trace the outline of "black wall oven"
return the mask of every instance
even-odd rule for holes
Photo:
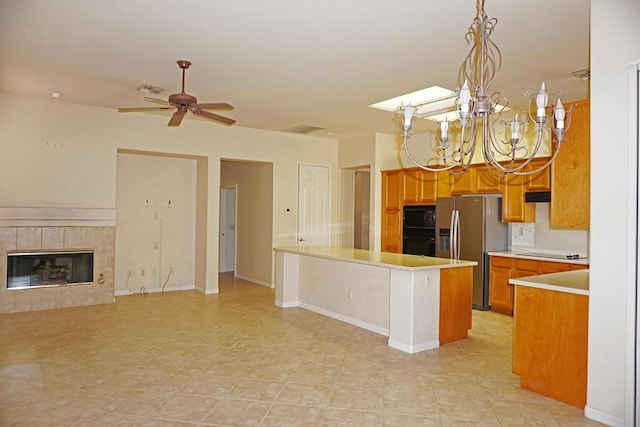
[[[435,257],[435,206],[405,206],[403,209],[403,253]]]

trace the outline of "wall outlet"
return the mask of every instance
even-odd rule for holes
[[[535,223],[512,223],[512,246],[534,246],[535,242]]]
[[[141,274],[141,276],[145,276],[146,272],[144,268],[142,269],[141,270],[140,276]]]

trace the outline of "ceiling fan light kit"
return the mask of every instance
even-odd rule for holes
[[[118,112],[135,112],[166,111],[175,110],[168,123],[168,127],[175,127],[180,126],[185,115],[189,110],[196,116],[228,125],[234,124],[235,120],[207,111],[205,110],[233,110],[233,106],[227,103],[198,103],[196,97],[185,92],[185,71],[191,66],[191,62],[184,60],[178,60],[177,63],[182,72],[182,81],[181,92],[170,95],[167,101],[161,99],[144,97],[145,101],[162,105],[162,107],[118,108]]]
[[[517,109],[512,117],[506,118],[508,100],[498,92],[490,93],[489,89],[501,67],[502,57],[501,51],[490,38],[498,22],[496,18],[489,18],[484,9],[485,0],[476,0],[477,13],[465,36],[472,45],[458,72],[458,85],[455,96],[456,119],[450,123],[446,118],[440,122],[437,139],[431,151],[432,158],[425,163],[435,163],[428,166],[416,160],[410,151],[408,145],[414,118],[421,115],[422,104],[413,105],[409,104],[399,108],[403,118],[402,126],[403,148],[410,161],[420,168],[431,171],[447,170],[456,176],[463,173],[470,167],[479,142],[483,161],[496,176],[503,176],[507,174],[522,175],[534,174],[549,166],[555,159],[565,138],[565,133],[570,125],[572,108],[565,110],[559,98],[548,92],[544,81],[538,93],[532,94],[525,93],[529,98],[529,113],[518,115]],[[552,140],[549,148],[551,153],[547,163],[533,170],[526,167],[535,158],[543,144],[543,135],[551,130]],[[525,125],[532,122],[535,135],[531,141],[524,137]],[[450,135],[450,124],[457,127],[459,134],[455,138]],[[493,129],[497,124],[501,125],[500,131]]]

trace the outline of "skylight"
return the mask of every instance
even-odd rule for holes
[[[456,95],[455,91],[437,86],[430,87],[369,105],[369,107],[388,111],[399,111],[400,108],[410,104],[419,108],[415,114],[417,117],[439,122],[446,120],[453,121],[458,118],[455,108]],[[500,104],[496,104],[494,107],[500,106]],[[510,108],[504,108],[507,112]]]

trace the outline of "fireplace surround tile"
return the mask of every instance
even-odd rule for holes
[[[60,248],[64,248],[64,227],[42,227],[42,244],[43,248],[53,249]]]
[[[115,226],[50,226],[42,227],[0,226],[0,313],[45,310],[66,307],[110,303],[115,302],[114,293]],[[60,249],[65,248],[85,248],[94,250],[94,283],[46,288],[7,290],[7,252],[17,250]],[[101,273],[105,282],[98,285],[97,281]]]
[[[17,227],[17,250],[38,249],[42,249],[42,227]]]
[[[87,227],[65,227],[64,232],[64,248],[82,248],[87,247]]]

